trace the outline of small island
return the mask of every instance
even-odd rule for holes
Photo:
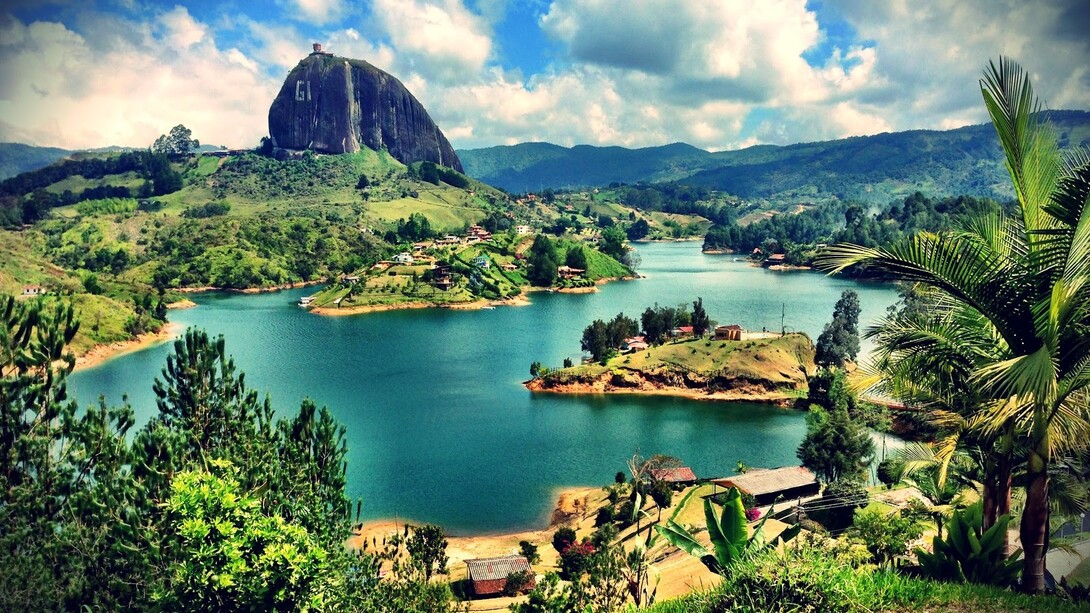
[[[694,399],[764,402],[787,406],[806,392],[808,376],[815,371],[815,349],[808,336],[801,333],[780,334],[756,333],[748,334],[737,325],[717,326],[712,335],[694,334],[690,325],[671,330],[662,344],[651,347],[643,337],[630,337],[619,348],[622,352],[603,359],[554,370],[537,368],[537,376],[524,384],[530,391],[575,394],[629,393],[679,396]]]

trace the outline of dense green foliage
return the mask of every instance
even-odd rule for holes
[[[1059,137],[1051,125],[1039,122],[1040,108],[1026,71],[1004,57],[987,68],[979,85],[999,141],[1018,203],[1013,215],[996,212],[974,216],[955,229],[939,233],[922,232],[881,249],[849,244],[834,246],[819,259],[822,267],[834,272],[861,265],[897,279],[919,283],[933,293],[935,308],[920,319],[905,321],[879,337],[888,388],[914,402],[921,396],[910,391],[922,386],[937,403],[938,413],[949,430],[942,453],[948,459],[960,444],[990,460],[984,463],[985,528],[1010,505],[1014,455],[1024,461],[1025,502],[1020,522],[1020,537],[1025,553],[1020,587],[1029,592],[1044,591],[1050,516],[1063,480],[1065,456],[1085,454],[1090,436],[1087,395],[1090,357],[1090,260],[1086,238],[1090,225],[1086,195],[1090,188],[1090,160],[1084,151],[1066,157],[1058,150]]]
[[[1002,586],[1013,585],[1017,577],[1020,565],[1016,555],[1008,557],[1004,549],[1004,537],[1010,518],[1009,514],[1001,516],[998,521],[984,530],[982,505],[978,503],[963,509],[955,510],[947,527],[947,534],[945,540],[936,535],[933,539],[933,552],[915,550],[925,576],[941,581],[968,582]]]
[[[86,200],[155,196],[174,192],[182,187],[182,175],[171,166],[168,156],[147,151],[136,151],[110,156],[68,160],[10,178],[0,182],[0,221],[10,225],[12,219],[22,218],[28,224],[45,217],[49,209]],[[101,179],[110,175],[119,175],[133,172],[144,180],[142,186],[136,190],[122,186],[102,185],[85,188],[77,193],[67,190],[58,194],[44,189],[66,178],[79,176],[89,180]]]
[[[786,529],[772,541],[766,540],[762,528],[770,515],[766,515],[750,532],[741,494],[737,488],[731,486],[725,494],[720,515],[716,517],[711,499],[706,497],[703,502],[707,529],[712,546],[711,551],[704,547],[688,530],[671,520],[664,526],[656,525],[655,530],[671,543],[693,556],[699,557],[708,569],[718,574],[727,575],[730,568],[742,560],[778,543],[790,541],[801,531],[797,525]]]
[[[155,382],[160,414],[135,434],[131,407],[79,409],[65,400],[64,381],[73,364],[66,347],[77,329],[70,306],[44,310],[39,303],[20,303],[7,296],[0,303],[4,324],[0,329],[0,508],[0,587],[4,610],[110,609],[209,608],[224,610],[268,610],[286,602],[296,609],[361,593],[368,570],[354,579],[347,572],[351,564],[366,569],[370,558],[353,559],[342,548],[348,529],[348,505],[344,493],[344,431],[325,408],[319,411],[308,401],[292,419],[275,419],[268,400],[261,404],[225,355],[222,341],[191,330],[174,347],[161,381]]]
[[[170,287],[209,285],[228,288],[260,287],[313,279],[357,270],[378,259],[379,249],[374,238],[349,227],[317,217],[282,217],[270,214],[262,214],[249,219],[230,217],[215,219],[193,219],[160,228],[148,246],[146,259],[156,261],[155,283]]]
[[[862,613],[877,611],[923,610],[956,612],[969,610],[1074,613],[1085,609],[1085,605],[1068,602],[1056,596],[1027,596],[988,586],[942,583],[907,577],[895,570],[862,563],[851,549],[831,548],[827,543],[800,538],[781,550],[770,550],[732,566],[726,579],[718,587],[673,600],[663,601],[648,609],[649,613],[702,613],[725,612],[750,613],[795,613],[799,612]]]
[[[965,196],[932,199],[916,192],[902,200],[895,201],[874,212],[866,205],[850,201],[836,201],[809,207],[799,213],[783,213],[746,225],[722,223],[715,226],[706,234],[704,248],[747,253],[758,247],[767,252],[776,251],[788,253],[788,264],[807,264],[812,257],[793,257],[793,246],[846,242],[868,246],[887,244],[915,231],[936,231],[955,227],[961,218],[980,212],[993,211],[1001,207],[991,200]]]
[[[622,347],[625,339],[635,336],[639,331],[639,325],[637,321],[626,316],[622,313],[618,313],[613,319],[607,322],[602,320],[595,320],[584,329],[581,341],[581,349],[591,355],[592,360],[600,361],[609,357]]]
[[[172,158],[183,158],[191,153],[195,150],[200,147],[199,141],[192,138],[192,131],[180,123],[172,128],[168,134],[160,135],[151,146],[151,150],[155,153],[165,155]]]
[[[846,408],[838,408],[828,412],[823,409],[812,406],[807,416],[807,433],[797,451],[798,456],[804,466],[812,471],[826,482],[831,482],[846,478],[853,479],[862,477],[867,469],[874,454],[874,444],[865,428],[851,419]]]
[[[818,365],[841,367],[847,362],[855,360],[860,348],[859,341],[858,321],[860,310],[858,294],[853,290],[844,291],[834,307],[833,318],[825,327],[817,339],[815,361]]]
[[[547,287],[551,286],[557,281],[557,269],[561,260],[554,242],[544,235],[537,235],[528,253],[528,267],[527,278],[534,286]]]

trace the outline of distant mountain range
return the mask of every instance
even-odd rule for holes
[[[568,148],[541,142],[457,151],[469,176],[515,193],[564,188],[600,187],[613,183],[673,181],[710,187],[747,199],[821,200],[836,197],[884,203],[893,198],[920,191],[936,196],[966,194],[1004,198],[1012,196],[994,129],[989,123],[945,131],[920,130],[785,146],[761,145],[740,150],[711,153],[683,143],[639,149],[582,145]],[[1061,147],[1090,146],[1090,111],[1050,111],[1049,116],[1059,133]]]
[[[601,187],[616,183],[676,181],[713,188],[748,200],[791,201],[821,201],[836,197],[883,204],[919,191],[934,197],[963,194],[1007,199],[1012,195],[994,129],[989,123],[945,131],[920,130],[783,146],[761,145],[735,151],[709,152],[684,143],[636,149],[582,145],[568,148],[547,143],[532,143],[457,151],[468,176],[515,193],[567,188]],[[0,142],[0,179],[43,167],[76,151]],[[1090,111],[1051,111],[1048,115],[1055,126],[1063,148],[1090,147]],[[90,152],[121,151],[121,147],[104,147]],[[204,145],[202,151],[218,148]]]

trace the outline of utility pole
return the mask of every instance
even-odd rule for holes
[[[781,320],[781,336],[785,335],[786,331],[785,326],[785,303],[782,303]]]

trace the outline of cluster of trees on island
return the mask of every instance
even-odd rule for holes
[[[602,362],[617,354],[618,350],[623,348],[625,340],[641,333],[648,345],[658,345],[665,341],[676,327],[692,326],[694,336],[701,337],[715,324],[709,318],[703,306],[702,298],[698,298],[692,304],[692,312],[684,303],[676,307],[654,305],[646,308],[638,321],[619,312],[613,319],[606,321],[599,319],[594,320],[584,329],[581,340],[581,349],[590,355],[593,361]]]

